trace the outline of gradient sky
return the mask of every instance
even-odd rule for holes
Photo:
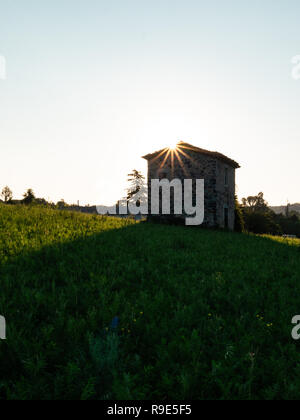
[[[237,189],[240,197],[263,192],[271,205],[300,201],[300,144],[300,82],[291,77],[291,58],[300,54],[300,0],[179,0],[94,0],[2,0],[0,10],[0,54],[7,59],[7,80],[0,80],[0,188],[8,184],[18,198],[30,187],[40,196],[56,201],[63,198],[68,202],[79,201],[83,204],[111,204],[122,196],[127,174],[134,168],[146,171],[146,165],[140,156],[182,140],[200,147],[226,154],[240,163],[242,167],[237,173]]]

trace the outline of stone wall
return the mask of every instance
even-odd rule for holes
[[[226,227],[224,217],[225,212],[224,208],[228,208],[228,228],[232,230],[234,229],[235,217],[235,169],[227,164],[221,161],[217,160],[216,182],[217,200],[217,218],[218,226],[224,228]],[[227,174],[228,181],[226,182],[226,170],[228,171]]]
[[[157,179],[166,178],[170,181],[175,178],[182,179],[205,179],[205,218],[203,226],[212,227],[225,227],[225,212],[224,208],[228,208],[228,228],[234,229],[234,211],[235,205],[234,201],[235,189],[235,169],[217,158],[199,153],[191,150],[189,150],[182,153],[178,152],[180,159],[177,158],[175,152],[166,159],[166,154],[163,155],[148,162],[148,178],[149,200],[149,215],[151,212],[151,179]],[[226,171],[228,171],[228,181],[226,186],[225,181]],[[171,212],[173,208],[173,200],[171,200]]]

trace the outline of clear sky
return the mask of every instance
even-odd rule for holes
[[[240,197],[263,191],[271,205],[300,201],[300,141],[300,81],[293,80],[291,58],[300,54],[300,0],[150,0],[43,0],[2,0],[0,8],[0,53],[7,61],[7,80],[0,80],[0,188],[8,184],[18,198],[30,187],[40,196],[56,201],[63,198],[68,202],[79,201],[83,204],[111,204],[122,196],[127,173],[134,168],[146,171],[146,163],[139,157],[180,140],[227,155],[240,163],[242,167],[237,173],[237,189]]]

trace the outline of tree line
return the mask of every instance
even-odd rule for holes
[[[43,201],[47,201],[43,199],[36,199],[35,195],[32,189],[28,189],[24,194],[22,200],[18,200],[18,202],[20,202],[24,204],[31,204],[36,200]],[[8,186],[4,187],[1,193],[1,196],[6,204],[15,204],[16,201],[13,200],[13,193],[10,188]]]
[[[12,204],[10,205],[17,204],[22,204],[29,205],[34,204],[41,205],[45,205],[53,207],[57,206],[60,202],[56,205],[53,203],[49,203],[46,199],[42,198],[37,198],[33,190],[30,188],[23,194],[23,198],[20,200],[13,199],[13,193],[10,188],[7,186],[2,189],[2,190],[0,195],[5,204]]]
[[[245,231],[260,234],[283,235],[283,234],[300,236],[300,214],[294,211],[290,211],[290,205],[288,204],[286,208],[285,214],[276,214],[269,206],[267,202],[264,198],[264,195],[261,191],[258,195],[245,198],[243,198],[241,203],[239,203],[236,197],[236,224],[235,229],[238,231]]]

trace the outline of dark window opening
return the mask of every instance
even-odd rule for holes
[[[228,208],[224,208],[224,227],[227,229],[229,226],[229,210]]]
[[[225,168],[225,186],[228,186],[229,174],[228,168]]]

